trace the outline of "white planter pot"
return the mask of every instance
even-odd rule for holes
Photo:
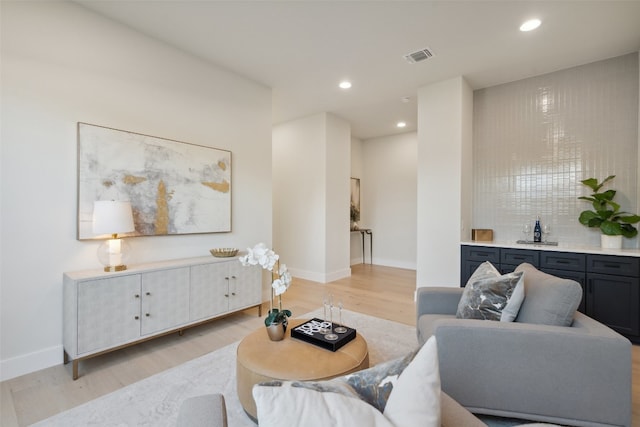
[[[622,245],[622,237],[624,236],[619,235],[613,236],[602,234],[601,235],[601,248],[604,249],[621,249]]]

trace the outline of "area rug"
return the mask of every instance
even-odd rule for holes
[[[132,426],[174,426],[181,403],[189,397],[213,393],[222,393],[226,399],[229,427],[256,427],[243,410],[236,394],[236,342],[213,352],[130,385],[94,400],[39,422],[34,426],[58,426],[62,427],[109,426],[125,427]],[[343,322],[356,329],[367,341],[371,366],[403,356],[415,348],[417,344],[415,328],[398,323],[354,312],[343,310]],[[323,317],[320,309],[300,317],[306,318]]]

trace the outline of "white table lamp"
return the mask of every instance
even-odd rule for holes
[[[116,234],[135,231],[131,205],[130,201],[95,201],[93,215],[93,232],[96,234],[109,234],[112,238],[102,243],[98,249],[98,257],[100,261],[104,266],[104,271],[109,272],[126,270],[126,262],[130,253],[128,243],[118,238]]]

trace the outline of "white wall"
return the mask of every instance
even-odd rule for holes
[[[474,164],[474,227],[494,229],[494,241],[513,242],[524,237],[522,230],[524,222],[532,225],[539,214],[542,224],[551,224],[551,239],[562,245],[600,246],[600,232],[598,228],[588,228],[577,222],[581,211],[591,208],[591,204],[577,198],[592,192],[579,181],[592,177],[600,179],[616,174],[615,180],[604,188],[617,190],[616,199],[623,211],[636,212],[638,171],[638,53],[633,53],[475,91],[474,100],[473,160]],[[623,239],[625,248],[638,248],[640,238]]]
[[[362,200],[361,221],[362,225],[372,229],[373,237],[373,264],[412,269],[416,268],[417,187],[417,133],[411,132],[402,134],[365,140],[362,145],[363,171],[361,194]],[[352,233],[357,235],[358,256],[362,257],[362,247],[359,233]],[[369,241],[368,236],[365,241],[365,250],[367,262],[369,262]]]
[[[2,88],[1,229],[1,377],[5,379],[62,362],[62,272],[100,267],[95,253],[99,242],[76,241],[76,123],[80,121],[218,148],[232,150],[232,233],[130,239],[135,263],[163,259],[208,255],[208,248],[226,246],[247,247],[259,241],[271,242],[272,213],[271,198],[271,90],[203,62],[105,19],[71,3],[51,2],[2,2]]]
[[[470,145],[473,98],[471,89],[461,76],[420,88],[418,92],[418,148],[417,152],[418,166],[417,191],[417,266],[416,270],[417,286],[459,286],[461,223],[463,217],[469,210],[462,198],[469,191],[462,186],[471,181],[466,176],[472,171],[464,170],[463,166],[469,163],[463,159],[463,149],[467,150]]]
[[[350,177],[361,179],[361,184],[362,186],[363,166],[362,151],[363,141],[352,136],[351,139],[351,172]],[[362,247],[360,233],[352,232],[350,235],[350,265],[359,264],[363,262]],[[362,202],[362,196],[361,198],[361,204]]]
[[[327,282],[351,275],[350,264],[350,207],[351,133],[350,124],[344,120],[332,114],[327,114],[326,149],[327,168],[326,179],[326,194],[327,206],[325,218],[326,222],[326,264],[325,269]]]
[[[317,281],[324,270],[325,256],[324,251],[325,221],[324,217],[326,205],[325,198],[325,114],[317,114],[273,127],[273,248],[296,277],[310,278]]]
[[[341,119],[325,112],[273,126],[273,167],[274,247],[294,276],[323,283],[350,275],[349,262],[349,222],[350,126]]]

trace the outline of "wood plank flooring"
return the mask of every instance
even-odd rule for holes
[[[25,426],[81,404],[172,367],[220,348],[238,340],[246,334],[262,325],[262,319],[257,316],[257,309],[252,309],[217,320],[211,323],[186,330],[183,336],[175,334],[167,336],[81,362],[79,380],[73,381],[71,377],[71,364],[53,367],[0,383],[0,425],[4,427]],[[415,271],[362,264],[352,266],[352,277],[325,284],[320,284],[300,279],[294,279],[294,284],[284,296],[284,306],[292,310],[295,317],[321,307],[324,293],[333,293],[335,301],[342,300],[345,308],[351,310],[415,326]],[[640,346],[633,346],[633,426],[640,427]]]

